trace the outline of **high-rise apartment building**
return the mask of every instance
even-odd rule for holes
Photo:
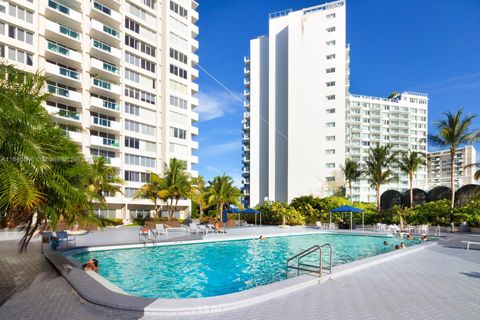
[[[198,90],[198,85],[194,82],[199,73],[194,67],[198,62],[196,37],[199,31],[196,23],[199,18],[196,0],[159,1],[149,0],[0,0],[0,59],[28,71],[43,70],[48,78],[47,89],[50,94],[45,108],[54,115],[56,121],[78,145],[87,157],[104,156],[124,180],[123,194],[107,197],[108,210],[98,210],[103,216],[128,220],[134,217],[148,215],[154,206],[149,200],[133,200],[132,196],[138,188],[146,182],[150,171],[162,172],[165,163],[173,157],[185,161],[188,170],[195,176],[197,172],[191,168],[199,161],[192,153],[199,146],[193,139],[199,132],[194,125],[199,116],[194,110],[199,104],[194,95]],[[179,204],[178,216],[189,212],[190,202],[182,199]]]
[[[451,182],[451,173],[452,167],[449,150],[442,150],[440,151],[428,152],[427,166],[428,170],[428,190],[438,186],[445,186],[450,188]],[[476,157],[476,149],[472,146],[465,146],[467,147],[457,148],[454,160],[454,174],[455,178],[454,182],[455,190],[466,184],[475,184],[474,174],[478,169],[475,165],[471,166],[477,162]]]
[[[244,135],[243,175],[245,204],[253,206],[266,200],[290,201],[295,197],[305,195],[327,196],[332,194],[333,190],[343,185],[341,170],[346,158],[352,158],[362,164],[369,146],[375,143],[392,144],[395,150],[417,150],[426,151],[427,113],[428,99],[426,95],[406,92],[389,99],[349,95],[350,49],[346,42],[346,24],[345,1],[340,0],[296,11],[288,10],[271,14],[269,21],[269,34],[250,41],[250,57],[245,59],[245,111],[243,123]],[[360,180],[354,187],[354,199],[364,201],[374,201],[374,190]],[[384,187],[405,188],[406,176],[400,173],[400,182]],[[425,183],[427,172],[423,169],[418,172],[418,184]]]

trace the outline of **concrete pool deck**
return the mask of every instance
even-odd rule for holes
[[[406,316],[433,317],[440,319],[473,318],[478,315],[475,310],[480,302],[480,251],[460,249],[455,247],[465,248],[460,241],[467,239],[457,235],[426,248],[379,263],[332,280],[323,281],[321,285],[314,285],[246,307],[208,315],[185,315],[181,319],[257,319],[300,318],[304,319],[333,318],[358,319],[376,318],[399,319]],[[20,297],[34,299],[31,295],[33,285],[10,297],[0,309],[2,315],[19,315],[34,310],[43,311],[51,310],[54,300],[40,306],[33,303],[12,313],[12,309]],[[123,312],[84,302],[76,294],[70,303],[86,304],[94,309],[107,310],[113,314],[120,312],[121,318],[136,319],[143,314],[145,319],[157,319],[157,314]],[[242,229],[252,236],[258,234],[269,234],[265,229],[243,228],[235,232],[229,232],[227,236],[240,236]],[[95,237],[111,239],[96,244],[106,245],[113,237],[110,230],[99,233]],[[162,316],[161,318],[176,319],[181,317],[177,316]],[[66,283],[62,278],[55,277],[54,281]],[[58,318],[72,318],[72,313]],[[17,256],[11,252],[9,256],[14,260]],[[37,319],[42,319],[41,314],[37,312]],[[472,235],[469,239],[480,239]],[[126,243],[126,238],[122,237],[122,243]],[[10,240],[0,244],[8,243],[14,245]],[[29,255],[36,255],[41,256],[30,251]],[[77,236],[77,246],[80,241]],[[57,319],[51,316],[47,319]],[[70,289],[68,293],[74,295]]]

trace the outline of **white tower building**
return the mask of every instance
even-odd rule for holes
[[[346,18],[345,1],[341,0],[297,11],[287,10],[271,14],[269,21],[269,34],[250,41],[250,58],[245,58],[246,112],[244,118],[244,191],[246,205],[254,206],[266,200],[289,201],[296,197],[304,195],[327,196],[333,194],[332,186],[343,186],[341,168],[347,158],[352,158],[362,164],[370,143],[392,144],[395,150],[426,150],[427,97],[423,94],[405,93],[392,99],[359,96],[349,94],[349,75],[350,49],[346,42]],[[375,201],[370,196],[374,191],[361,180],[355,187],[354,200]],[[405,190],[406,176],[400,173],[400,182],[385,187]],[[417,184],[423,186],[426,181],[426,168],[417,173]]]
[[[48,78],[47,88],[50,93],[46,107],[52,113],[59,124],[79,146],[86,157],[103,155],[127,183],[122,187],[124,194],[106,198],[109,210],[99,210],[99,214],[107,217],[128,220],[134,217],[148,215],[154,206],[149,200],[132,200],[133,193],[148,179],[148,171],[162,172],[164,163],[175,157],[185,161],[188,170],[195,176],[197,172],[191,168],[199,161],[192,153],[199,146],[193,139],[199,132],[194,125],[199,115],[194,111],[199,102],[194,96],[198,91],[198,85],[194,82],[199,73],[194,67],[198,63],[197,48],[198,22],[197,2],[193,0],[160,1],[148,0],[0,0],[0,59],[28,71],[44,71]],[[188,214],[190,204],[189,200],[182,200],[177,215]]]

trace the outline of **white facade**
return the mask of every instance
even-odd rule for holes
[[[249,139],[244,141],[244,159],[248,158],[250,162],[244,164],[244,191],[248,205],[253,206],[266,200],[287,201],[302,195],[328,196],[332,194],[332,187],[344,185],[340,166],[344,164],[346,158],[351,158],[363,165],[368,147],[375,142],[392,145],[395,151],[418,150],[426,152],[428,98],[423,94],[405,92],[393,99],[370,97],[349,94],[349,75],[350,49],[346,42],[346,18],[345,1],[337,1],[297,11],[285,10],[270,15],[268,35],[250,41],[250,57],[245,59],[247,111],[244,118],[244,127],[248,127]],[[374,201],[374,190],[363,180],[354,185],[353,199],[363,201]],[[401,190],[408,188],[406,176],[394,168],[400,177],[399,182],[383,187]],[[416,175],[416,186],[423,187],[426,183],[426,168],[422,168]]]
[[[425,94],[408,92],[404,92],[391,99],[350,94],[348,98],[347,105],[346,141],[347,147],[346,157],[351,159],[363,166],[368,157],[368,151],[371,146],[390,144],[394,152],[403,152],[410,150],[426,153],[427,145],[428,98]],[[371,202],[375,200],[375,191],[369,184],[367,180],[363,179],[353,184],[353,200],[358,201]],[[398,177],[398,181],[382,186],[381,192],[391,189],[403,192],[409,189],[408,176],[399,170],[396,165],[390,166]],[[422,166],[415,174],[413,188],[426,189],[427,173],[426,167]]]
[[[427,165],[428,169],[428,190],[438,186],[445,186],[450,188],[451,182],[451,169],[452,167],[450,157],[450,150],[440,150],[442,151],[429,152],[428,155]],[[476,163],[476,149],[472,146],[465,146],[467,147],[457,148],[455,155],[454,164],[455,176],[454,185],[457,190],[464,185],[478,183],[474,178],[475,171],[480,169],[475,166],[468,166]]]
[[[338,1],[297,11],[285,10],[270,15],[268,36],[260,37],[251,41],[250,54],[246,67],[247,87],[247,116],[243,121],[249,125],[250,138],[246,155],[250,160],[244,176],[250,182],[244,186],[244,192],[249,192],[250,198],[249,205],[253,206],[265,200],[289,201],[295,197],[307,194],[323,194],[325,181],[330,174],[330,169],[323,164],[330,163],[340,164],[339,159],[345,158],[345,103],[348,90],[349,58],[345,38],[345,1]],[[336,149],[336,154],[325,156],[325,149]]]
[[[199,174],[191,168],[199,159],[191,153],[199,147],[193,139],[199,133],[194,124],[198,119],[198,115],[194,110],[198,105],[198,100],[193,95],[198,92],[198,86],[194,81],[198,76],[198,71],[194,67],[198,63],[197,48],[198,22],[197,2],[192,0],[159,1],[153,0],[75,0],[0,0],[0,58],[27,71],[44,71],[48,78],[47,90],[51,93],[46,106],[59,124],[79,146],[86,157],[103,155],[126,182],[122,187],[123,193],[107,199],[109,210],[100,213],[105,216],[127,220],[148,213],[154,206],[149,200],[132,200],[132,195],[146,181],[147,171],[162,172],[164,163],[173,158],[183,159],[192,175]],[[189,213],[190,202],[184,199],[180,204],[180,214]]]

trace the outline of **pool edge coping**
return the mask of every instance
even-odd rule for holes
[[[106,282],[101,283],[82,270],[77,263],[58,252],[45,253],[46,257],[78,293],[82,298],[94,304],[116,309],[141,312],[146,314],[169,315],[208,314],[237,309],[257,303],[263,302],[274,298],[298,291],[304,288],[324,283],[328,280],[334,280],[343,276],[429,247],[438,244],[438,240],[420,244],[400,250],[389,252],[355,261],[334,267],[332,275],[324,274],[321,278],[308,275],[303,275],[279,281],[247,290],[214,297],[177,299],[147,298],[126,295],[113,291],[108,286],[109,281],[104,278]],[[208,239],[200,241],[181,241],[181,244],[205,242],[212,242]],[[73,248],[65,251],[77,251],[81,248]],[[226,239],[222,238],[215,241],[226,241],[235,239]],[[97,250],[104,247],[120,247],[118,246],[99,246]],[[169,245],[168,241],[162,245]],[[90,247],[80,249],[84,250]]]

